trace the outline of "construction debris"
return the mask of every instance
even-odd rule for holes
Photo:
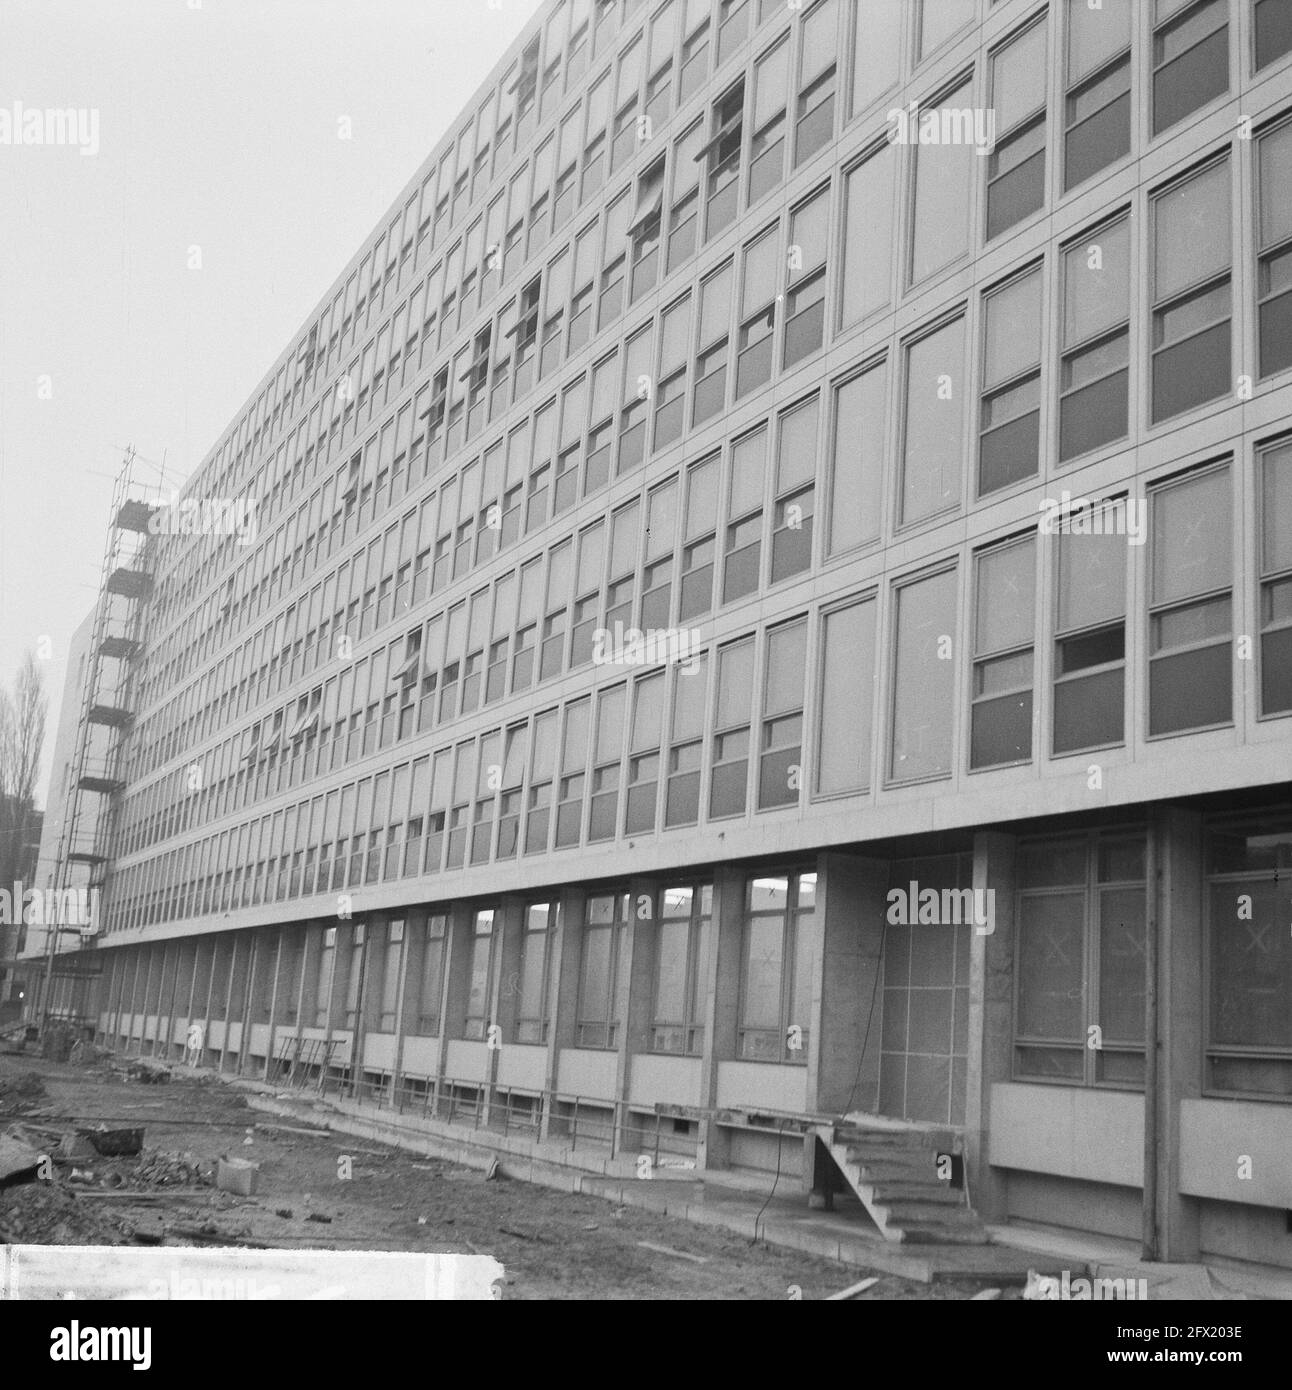
[[[708,1257],[700,1256],[675,1249],[671,1247],[647,1241],[637,1241],[638,1246],[656,1253],[700,1264],[708,1263]]]
[[[0,1111],[12,1114],[26,1114],[35,1111],[47,1094],[45,1086],[39,1075],[33,1072],[29,1072],[10,1080],[0,1077]]]
[[[42,1154],[28,1143],[11,1133],[2,1133],[0,1137],[0,1185],[30,1181],[36,1174],[41,1162]]]
[[[851,1285],[835,1293],[828,1295],[826,1301],[848,1301],[856,1297],[878,1283],[878,1277],[869,1277]]]
[[[217,1162],[216,1185],[219,1190],[246,1196],[254,1195],[260,1166],[252,1161],[222,1157]]]

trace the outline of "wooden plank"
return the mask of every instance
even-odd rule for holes
[[[708,1257],[700,1256],[648,1241],[637,1241],[639,1247],[661,1254],[699,1264],[708,1264]]]
[[[877,1276],[864,1279],[846,1288],[828,1296],[826,1301],[844,1301],[852,1299],[864,1292],[880,1281]]]

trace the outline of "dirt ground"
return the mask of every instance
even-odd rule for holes
[[[223,1245],[489,1254],[506,1267],[503,1298],[742,1299],[822,1298],[860,1280],[864,1272],[593,1197],[564,1194],[529,1183],[485,1176],[474,1170],[340,1134],[319,1137],[280,1128],[288,1122],[249,1108],[242,1093],[220,1082],[174,1073],[167,1084],[143,1084],[106,1058],[83,1066],[60,1065],[31,1056],[0,1055],[0,1132],[16,1124],[59,1129],[72,1124],[145,1127],[143,1155],[126,1158],[86,1157],[55,1161],[51,1178],[0,1187],[0,1244]],[[258,1193],[248,1198],[213,1190],[215,1160],[222,1154],[260,1164]],[[885,1275],[861,1299],[967,1298],[975,1288],[921,1284]],[[681,1253],[669,1255],[641,1247],[643,1241]],[[130,1197],[137,1192],[166,1194],[151,1201]],[[350,1178],[343,1177],[342,1156],[350,1157]]]

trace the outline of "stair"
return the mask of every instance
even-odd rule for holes
[[[938,1176],[938,1156],[959,1152],[959,1138],[950,1130],[887,1127],[875,1128],[843,1123],[813,1127],[815,1134],[886,1240],[911,1244],[987,1244],[989,1237],[980,1219],[969,1205],[964,1188],[952,1188],[948,1179]]]

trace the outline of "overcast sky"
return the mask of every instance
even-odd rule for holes
[[[166,470],[168,487],[192,473],[328,287],[541,3],[537,0],[0,0],[0,680],[8,687],[24,650],[49,637],[54,655],[44,666],[50,699],[41,805],[62,692],[67,642],[92,605],[99,584],[113,478],[127,444]],[[16,146],[4,134],[16,102],[24,108],[76,108],[97,113],[98,153],[83,156],[75,146]],[[187,268],[191,246],[201,247],[201,270]],[[352,139],[338,138],[341,117],[349,117]]]

